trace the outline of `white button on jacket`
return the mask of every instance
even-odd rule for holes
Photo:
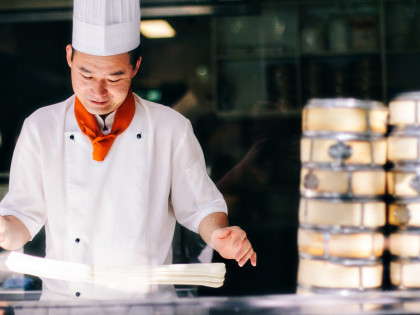
[[[171,263],[171,245],[176,220],[196,233],[201,219],[214,212],[227,212],[226,204],[222,196],[207,174],[203,153],[188,120],[170,108],[144,100],[136,96],[136,111],[133,120],[124,133],[117,137],[105,160],[100,162],[92,160],[92,146],[89,139],[80,130],[74,115],[74,95],[64,102],[41,108],[25,120],[13,157],[10,175],[9,191],[0,204],[0,215],[14,215],[23,222],[34,237],[45,223],[46,230],[46,258],[96,265],[130,265]],[[98,286],[44,279],[43,283],[44,297],[75,297],[75,292],[80,292],[82,298],[120,298],[116,292]]]

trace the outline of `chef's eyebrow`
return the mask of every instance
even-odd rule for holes
[[[115,76],[124,75],[125,73],[125,71],[121,70],[108,74],[111,76]],[[92,73],[91,71],[87,69],[82,66],[78,68],[80,69],[79,70],[83,72],[91,74]]]
[[[125,71],[121,70],[117,71],[109,74],[112,76],[116,76],[125,74]]]
[[[91,71],[87,69],[82,66],[78,68],[80,69],[78,70],[82,70],[80,71],[87,73],[93,73]]]

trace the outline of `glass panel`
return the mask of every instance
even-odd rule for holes
[[[188,2],[188,6],[207,5],[219,15],[211,15],[163,16],[176,30],[176,37],[156,39],[141,37],[143,59],[140,73],[133,83],[133,90],[143,98],[172,108],[188,118],[203,149],[208,173],[229,204],[231,223],[244,227],[257,250],[261,264],[257,269],[247,266],[239,269],[235,261],[227,261],[212,253],[199,236],[178,225],[174,245],[175,262],[222,261],[228,265],[226,286],[217,290],[202,288],[182,288],[179,295],[238,295],[282,293],[293,293],[296,289],[296,274],[298,262],[297,240],[300,170],[301,109],[311,98],[346,97],[377,100],[386,102],[399,93],[420,88],[420,15],[418,1],[408,0],[307,0],[293,1],[261,0],[257,1],[175,1],[179,4]],[[39,22],[30,22],[31,15],[0,11],[16,23],[0,23],[0,65],[3,71],[0,79],[2,112],[0,116],[0,198],[7,192],[12,154],[23,120],[40,107],[64,100],[73,93],[64,48],[71,39],[71,24],[69,20],[59,21],[44,19],[44,15],[35,13]],[[25,249],[26,253],[42,256],[46,251],[43,231]],[[11,279],[4,289],[14,285],[41,289],[39,279],[21,280]],[[40,13],[55,12],[54,19],[61,15],[58,9],[42,11],[49,1],[41,1]],[[242,9],[231,16],[233,3],[239,3]],[[223,6],[230,3],[229,15],[223,13]],[[331,146],[337,150],[344,148],[339,142]],[[385,279],[384,288],[391,288],[390,281]],[[390,257],[383,259],[388,269]],[[172,1],[159,1],[160,7]]]
[[[416,75],[420,68],[419,60],[420,48],[420,41],[418,36],[420,29],[420,4],[416,1],[388,1],[385,6],[386,28],[386,42],[387,54],[386,58],[387,74],[387,88],[388,98],[391,99],[401,92],[418,90],[420,85],[420,78]]]

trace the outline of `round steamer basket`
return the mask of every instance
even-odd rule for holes
[[[360,133],[372,133],[382,135],[386,133],[387,129],[387,125],[388,109],[381,103],[373,101],[365,101],[349,98],[338,98],[334,99],[311,99],[303,110],[303,132],[312,131],[341,132]]]
[[[420,162],[420,128],[407,128],[403,129],[399,129],[392,131],[387,140],[388,144],[387,149],[387,159],[391,162],[395,163],[416,162]]]
[[[420,197],[420,164],[410,164],[395,164],[395,167],[391,171],[387,172],[387,183],[388,193],[396,198],[415,198]]]
[[[388,220],[389,224],[396,226],[403,227],[413,227],[420,228],[420,198],[416,198],[412,199],[402,200],[397,200],[390,204],[388,208]]]
[[[344,227],[377,228],[385,225],[386,221],[386,206],[385,202],[379,199],[347,199],[325,198],[318,199],[310,198],[301,198],[299,206],[299,222],[304,225],[311,225],[323,227],[330,227],[335,226]]]
[[[337,165],[382,165],[386,163],[386,138],[375,136],[343,134],[312,132],[304,135],[301,140],[301,162],[306,163],[333,163]]]
[[[301,175],[300,190],[303,197],[325,197],[348,198],[361,197],[359,198],[369,197],[374,198],[385,194],[385,183],[386,177],[385,172],[382,166],[356,166],[336,167],[330,164],[315,164],[303,163],[301,171]]]
[[[420,126],[420,92],[409,92],[398,95],[395,99],[391,101],[389,105],[390,117],[390,124],[393,125],[402,127],[409,126]]]
[[[338,229],[325,229],[305,226],[301,226],[298,231],[298,248],[300,253],[308,257],[316,258],[320,257],[331,260],[337,258],[360,259],[376,260],[383,255],[384,248],[384,237],[382,233],[378,231],[361,231],[357,229],[340,228]]]
[[[397,232],[393,233],[389,236],[388,244],[389,250],[392,255],[397,256],[403,258],[420,258],[420,230],[410,230],[401,230]]]
[[[420,289],[420,259],[417,258],[413,259],[405,259],[401,258],[395,260],[391,262],[390,267],[390,276],[392,285],[396,286],[400,289]]]
[[[378,288],[382,286],[383,266],[381,261],[364,261],[354,262],[356,261],[338,263],[320,259],[313,259],[301,257],[299,261],[298,276],[298,283],[300,286],[314,288],[347,289],[356,289],[361,290]]]

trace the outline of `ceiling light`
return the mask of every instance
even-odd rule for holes
[[[176,32],[172,26],[165,20],[146,20],[141,22],[141,31],[142,35],[148,38],[170,38],[175,36]]]

